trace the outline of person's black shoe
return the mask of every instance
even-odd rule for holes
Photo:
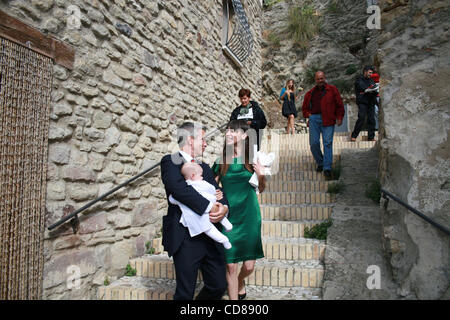
[[[331,171],[329,170],[324,170],[324,175],[326,178],[327,179],[331,179]]]
[[[243,294],[238,294],[238,300],[244,300],[246,297],[246,292]],[[245,286],[245,281],[243,281],[243,285]]]
[[[319,166],[316,168],[316,172],[322,172],[323,170],[323,166]]]
[[[238,300],[244,300],[246,297],[246,293],[242,294],[238,294]]]

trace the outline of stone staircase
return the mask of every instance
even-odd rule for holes
[[[273,167],[274,174],[268,183],[266,190],[258,196],[261,208],[263,248],[266,258],[257,260],[254,272],[246,281],[247,299],[262,300],[284,300],[321,299],[324,270],[323,260],[326,246],[325,241],[303,238],[305,228],[318,224],[331,217],[334,197],[326,192],[330,181],[326,181],[322,173],[315,173],[316,166],[309,150],[308,134],[287,135],[272,133],[269,140],[266,136],[261,149],[266,152],[274,152],[278,154],[277,160]],[[98,298],[104,300],[172,300],[175,289],[175,273],[172,260],[163,250],[160,239],[154,239],[152,245],[156,250],[156,254],[130,259],[129,263],[137,272],[135,277],[123,277],[106,286],[99,287]],[[340,150],[344,148],[371,148],[375,142],[360,141],[368,137],[360,137],[357,142],[349,142],[349,133],[335,133],[333,148],[335,162],[333,166],[338,165]],[[202,287],[201,277],[199,273],[197,291]]]

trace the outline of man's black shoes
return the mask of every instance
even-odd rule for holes
[[[328,179],[331,179],[331,171],[329,170],[324,170],[324,175],[328,181]]]
[[[322,172],[323,170],[323,166],[319,166],[316,168],[316,172]]]

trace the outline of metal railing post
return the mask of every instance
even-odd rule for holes
[[[402,200],[388,191],[382,188],[381,187],[381,192],[383,195],[383,197],[387,196],[400,204],[406,208],[426,221],[448,235],[450,235],[450,229],[446,227],[441,225],[432,219],[425,215]]]

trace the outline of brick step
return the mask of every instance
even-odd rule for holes
[[[286,139],[291,139],[297,137],[302,137],[304,136],[309,137],[309,133],[297,133],[293,135],[285,133],[285,129],[272,129],[273,135],[278,135],[284,137],[282,138],[286,137]],[[335,138],[346,137],[350,137],[351,133],[352,132],[334,132],[334,136]],[[365,138],[367,139],[368,134],[367,130],[360,132],[359,137],[360,138]],[[378,135],[378,131],[375,131],[375,137],[379,136]],[[267,132],[263,137],[266,139],[268,134]]]
[[[304,237],[304,231],[305,227],[311,228],[313,226],[322,223],[323,221],[316,220],[295,222],[297,221],[269,221],[263,220],[262,225],[261,232],[262,236],[271,237],[296,238]]]
[[[265,259],[259,259],[255,264],[255,270],[246,280],[246,284],[260,286],[289,287],[317,288],[321,288],[323,280],[324,268],[317,260],[300,262],[292,260],[285,260],[273,261]]]
[[[291,155],[287,156],[281,156],[277,159],[279,164],[290,163],[315,163],[315,161],[312,155]],[[336,155],[333,159],[333,162],[339,162],[341,157],[340,155]]]
[[[305,140],[309,141],[309,133],[300,133],[292,135],[282,132],[278,133],[274,132],[274,133],[270,135],[270,140],[268,133],[263,135],[263,143],[274,140],[278,139],[281,141],[290,141]],[[333,141],[349,141],[351,134],[350,132],[335,132],[333,136]],[[358,137],[356,141],[368,141],[368,135],[367,131],[365,132],[361,132]],[[378,138],[378,133],[376,130],[375,135],[375,139]]]
[[[285,260],[274,261],[265,259],[260,259],[256,261],[254,272],[247,278],[246,282],[250,285],[261,285],[287,287],[291,286],[312,287],[321,287],[324,269],[320,262],[316,260],[305,261]],[[175,279],[175,272],[173,262],[165,253],[158,255],[146,255],[139,258],[129,260],[131,267],[137,270],[136,276],[141,277],[160,279]],[[199,278],[201,281],[201,273],[199,273]]]
[[[276,143],[280,145],[284,145],[302,143],[309,143],[309,135],[299,135],[293,136],[289,135],[280,135],[277,137],[273,136],[270,141],[263,141],[262,147],[267,147]],[[350,140],[350,134],[346,136],[334,136],[333,143],[352,142],[350,143],[367,142],[376,142],[374,141],[368,141],[368,136],[359,136],[355,142]],[[375,135],[375,140],[379,139]]]
[[[262,237],[264,254],[266,259],[293,260],[318,260],[323,262],[325,249],[326,248],[325,241],[315,239],[295,238],[284,238]]]
[[[281,206],[260,205],[262,220],[294,221],[305,220],[324,220],[330,218],[332,213],[332,207],[324,205],[309,205]]]
[[[176,281],[171,279],[153,279],[142,277],[124,277],[107,286],[99,287],[97,297],[100,300],[172,300],[176,286]],[[288,287],[260,286],[246,284],[247,297],[246,300],[320,300],[322,295],[321,288]],[[198,281],[196,286],[195,297],[203,286],[202,282]],[[222,299],[227,300],[229,299],[226,292]]]
[[[271,259],[294,260],[323,260],[323,255],[325,248],[325,241],[315,239],[297,238],[289,238],[263,236],[262,238],[264,253],[266,258]],[[161,242],[161,238],[153,240],[152,247],[155,248],[155,254],[165,253],[164,249]]]
[[[268,182],[270,183],[273,181],[279,181],[283,182],[288,181],[301,181],[299,182],[308,181],[326,181],[326,179],[323,173],[320,173],[315,171],[300,171],[280,172],[276,173],[278,174],[273,175],[268,178]]]
[[[333,153],[340,154],[340,149],[366,149],[371,148],[375,145],[376,141],[358,141],[354,142],[348,141],[333,141]],[[309,141],[301,141],[297,142],[282,142],[278,145],[276,149],[271,150],[279,150],[279,154],[284,154],[288,151],[294,151],[306,153],[306,152],[310,152],[310,148]]]
[[[302,156],[306,155],[311,154],[311,150],[307,147],[293,146],[292,148],[290,147],[280,147],[280,149],[275,151],[277,152],[275,153],[280,157],[295,155],[298,156]],[[374,145],[371,141],[372,145],[362,146],[354,144],[353,145],[351,144],[347,146],[339,147],[334,147],[333,145],[333,158],[338,156],[341,154],[341,150],[348,149],[356,149],[360,150],[367,149],[371,149]]]
[[[335,131],[334,136],[341,136],[350,137],[351,133],[352,132],[336,132]],[[364,131],[360,132],[359,137],[359,138],[364,137],[367,139],[368,133],[365,129]],[[375,137],[378,137],[378,131],[375,131]]]
[[[290,287],[262,286],[258,286],[250,285],[246,284],[246,291],[247,293],[246,300],[322,300],[322,289],[318,288]],[[228,299],[227,295],[223,298]]]
[[[281,204],[285,205],[296,204],[324,204],[333,203],[335,195],[330,193],[322,192],[303,192],[299,193],[283,192],[264,192],[258,195],[258,200],[260,204]]]
[[[295,170],[296,171],[315,171],[317,167],[317,165],[315,161],[313,162],[298,162],[282,163],[274,164],[271,171],[273,175],[274,174],[278,172],[287,172]],[[333,167],[335,167],[338,163],[337,161],[333,161],[332,166]]]
[[[97,297],[100,300],[173,300],[176,284],[175,280],[169,279],[153,279],[142,277],[129,277],[125,276],[115,281],[107,286],[102,286],[98,288]],[[196,288],[196,292],[197,294],[200,288]]]
[[[264,192],[322,192],[326,192],[328,189],[328,185],[333,182],[327,181],[289,181],[273,180],[269,180],[266,185],[266,188]]]

